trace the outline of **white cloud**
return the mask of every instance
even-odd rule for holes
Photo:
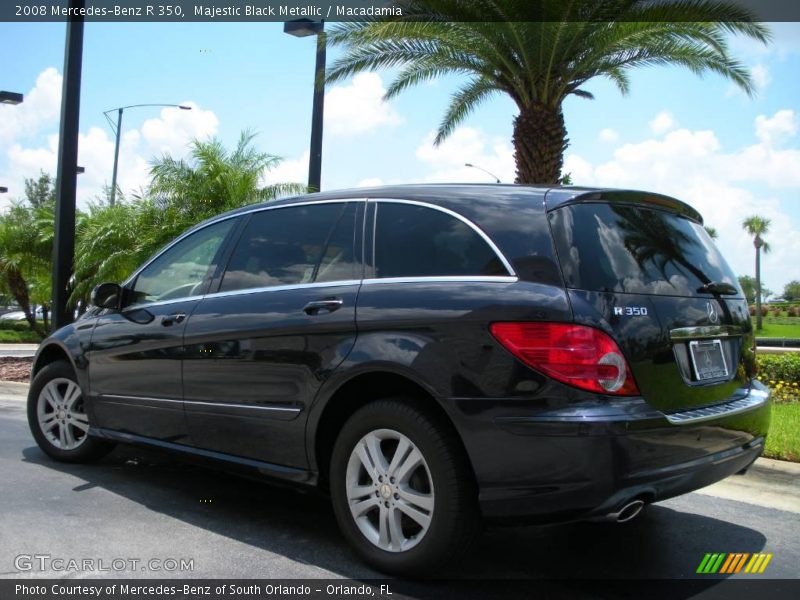
[[[493,182],[492,176],[477,168],[464,166],[468,162],[488,171],[505,183],[512,183],[515,178],[515,165],[512,148],[504,138],[490,138],[480,130],[469,127],[459,127],[439,146],[432,145],[436,133],[430,132],[416,151],[416,157],[432,170],[422,180],[432,182]]]
[[[609,143],[613,143],[619,141],[619,133],[613,129],[609,128],[605,128],[600,131],[598,135],[598,139],[603,142]]]
[[[141,134],[151,154],[160,156],[165,153],[173,155],[179,155],[184,153],[189,142],[194,139],[206,139],[215,135],[218,130],[219,120],[213,111],[200,109],[196,103],[186,101],[183,105],[190,106],[192,110],[185,110],[175,107],[163,107],[158,118],[146,120],[141,128]]]
[[[762,64],[757,64],[751,68],[751,73],[752,79],[757,91],[762,92],[764,91],[771,81],[771,77],[768,68]]]
[[[57,164],[58,134],[50,133],[43,144],[36,134],[56,131],[59,116],[62,76],[53,68],[48,68],[38,75],[34,88],[25,95],[24,102],[17,106],[0,105],[0,145],[7,146],[5,167],[0,172],[0,179],[11,191],[0,200],[0,207],[23,194],[25,178],[36,178],[42,170],[55,176]],[[179,159],[187,154],[189,142],[194,138],[205,139],[217,133],[219,121],[215,114],[191,102],[185,102],[193,109],[184,111],[174,107],[163,107],[158,117],[145,120],[140,127],[133,125],[140,122],[139,111],[126,111],[123,117],[118,174],[118,184],[125,195],[138,191],[149,182],[149,163],[152,157],[168,152]],[[78,177],[77,195],[79,206],[103,196],[104,187],[111,183],[115,139],[108,128],[91,127],[79,134],[79,149],[78,164],[87,170]],[[305,181],[305,175],[298,180]]]
[[[658,113],[654,119],[649,122],[649,125],[652,132],[657,135],[665,133],[673,129],[678,125],[671,113],[667,111],[663,111]]]
[[[21,180],[25,177],[36,177],[41,170],[54,175],[57,163],[57,156],[58,136],[52,135],[48,137],[47,147],[29,148],[24,148],[18,143],[12,145],[8,151],[9,167],[8,171],[16,176],[14,180]]]
[[[262,179],[262,185],[281,183],[300,183],[305,184],[308,180],[310,152],[306,150],[300,157],[293,159],[285,159],[275,168],[266,173]]]
[[[374,73],[363,73],[354,77],[349,85],[333,87],[325,96],[325,132],[334,135],[355,135],[371,132],[380,127],[398,125],[403,121],[393,108],[382,99],[386,91],[380,76]]]
[[[798,117],[794,110],[785,109],[776,112],[771,118],[764,115],[760,115],[755,119],[756,136],[764,143],[771,146],[776,145],[787,139],[796,135],[798,128]]]
[[[756,96],[763,95],[766,89],[772,80],[769,69],[764,63],[758,63],[749,67],[751,77]],[[743,97],[747,97],[746,92],[737,84],[731,82],[726,91],[726,96],[729,97],[739,95]]]
[[[778,196],[769,189],[790,189],[800,193],[800,149],[775,147],[798,131],[797,115],[792,110],[780,110],[770,117],[761,115],[754,121],[754,133],[758,143],[733,150],[725,150],[713,131],[677,129],[660,138],[625,144],[614,151],[612,159],[596,165],[575,154],[566,155],[564,170],[571,173],[576,184],[583,184],[648,190],[667,194],[688,202],[703,214],[707,223],[720,231],[719,246],[739,274],[753,274],[752,242],[742,232],[741,221],[751,214],[759,214],[772,219],[772,227],[768,239],[773,240],[773,253],[764,257],[764,283],[774,289],[781,289],[784,282],[797,277],[797,257],[800,253],[799,227],[785,211]]]
[[[51,67],[46,69],[37,77],[34,87],[25,94],[23,103],[16,105],[6,105],[0,104],[0,144],[9,144],[21,137],[29,137],[34,135],[45,127],[57,123],[59,116],[62,78],[55,68]]]

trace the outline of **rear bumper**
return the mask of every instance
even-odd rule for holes
[[[642,400],[578,403],[559,410],[537,411],[533,414],[518,416],[508,415],[509,401],[480,401],[481,410],[476,410],[475,401],[453,400],[450,406],[476,474],[482,511],[487,519],[544,522],[588,518],[614,512],[633,498],[657,501],[699,489],[747,468],[762,452],[769,425],[770,408],[769,390],[757,382],[748,395],[717,406],[712,412],[707,408],[684,412],[677,418],[652,409]]]

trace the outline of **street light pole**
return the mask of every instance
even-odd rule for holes
[[[121,134],[121,123],[124,109],[143,107],[176,107],[182,110],[191,110],[191,106],[175,104],[166,104],[159,103],[155,104],[140,104],[121,107],[104,111],[104,115],[113,128],[114,126],[108,114],[117,110],[117,120],[115,130],[115,148],[110,199],[110,206],[114,206],[116,197],[118,169],[119,153]]]
[[[4,104],[13,105],[20,104],[23,100],[23,94],[19,93],[12,92],[6,91],[0,91],[0,104]],[[8,188],[4,186],[0,186],[0,194],[8,192]]]
[[[323,133],[324,98],[325,90],[326,46],[326,33],[322,30],[317,36],[317,46],[315,72],[315,83],[312,110],[312,120],[310,146],[309,175],[308,186],[310,191],[321,191],[321,168]]]
[[[299,19],[284,23],[284,32],[297,37],[317,36],[317,44],[315,69],[314,92],[312,110],[308,188],[312,192],[321,190],[321,169],[324,105],[326,58],[327,39],[324,30],[324,22],[307,19]]]
[[[72,275],[74,254],[77,171],[80,99],[84,21],[81,15],[85,8],[85,0],[70,0],[69,5],[71,17],[67,24],[59,136],[53,254],[52,306],[53,326],[57,329],[71,322],[73,318],[68,306],[70,292],[69,281]]]
[[[117,181],[118,167],[119,153],[121,134],[121,125],[123,112],[123,108],[119,108],[116,128],[114,160],[113,164],[112,183],[110,201],[110,206],[114,206],[115,202]]]

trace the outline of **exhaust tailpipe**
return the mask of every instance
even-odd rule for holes
[[[629,522],[639,515],[645,505],[644,501],[640,499],[635,499],[623,505],[618,511],[607,514],[592,520],[609,521],[619,523]]]
[[[640,514],[645,505],[644,500],[636,499],[623,506],[618,512],[610,514],[611,519],[619,523],[624,523],[630,521]]]

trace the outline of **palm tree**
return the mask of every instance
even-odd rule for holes
[[[706,231],[709,237],[713,240],[717,240],[718,238],[718,232],[716,228],[709,226],[703,226]]]
[[[126,202],[118,196],[115,205],[90,205],[88,212],[77,215],[76,232],[76,249],[74,265],[74,282],[70,303],[83,309],[87,307],[92,288],[98,283],[106,281],[123,281],[154,249],[142,242],[153,234],[140,228],[140,217],[144,209],[144,199],[138,204]]]
[[[11,294],[23,312],[30,328],[44,338],[49,327],[47,316],[50,294],[50,280],[52,251],[53,209],[52,205],[34,207],[16,201],[0,219],[0,276],[3,288]],[[36,319],[34,310],[37,303],[43,307],[44,327],[40,326]]]
[[[281,157],[258,151],[252,144],[256,134],[246,131],[241,133],[238,143],[232,151],[228,151],[219,139],[195,140],[190,144],[190,160],[177,160],[166,154],[152,163],[151,171],[152,178],[148,191],[149,195],[160,207],[183,213],[189,212],[195,220],[199,217],[213,216],[227,210],[249,204],[273,199],[280,196],[305,191],[305,187],[299,184],[286,184],[262,185],[262,178],[266,173],[280,164]]]
[[[770,250],[770,245],[762,238],[768,231],[772,220],[757,215],[753,215],[744,220],[742,225],[749,235],[753,236],[753,243],[756,251],[755,266],[755,288],[756,310],[756,327],[759,332],[762,328],[761,300],[762,296],[760,265],[760,259],[761,251],[767,254]]]
[[[79,215],[77,230],[75,278],[71,302],[85,304],[93,286],[103,281],[120,281],[126,278],[135,267],[178,234],[201,221],[227,210],[293,193],[305,192],[305,185],[293,183],[264,184],[263,179],[267,172],[279,164],[280,158],[253,148],[254,134],[243,132],[234,150],[229,150],[218,140],[194,140],[190,145],[191,152],[188,160],[178,160],[167,154],[152,162],[150,186],[129,202],[122,201],[112,206],[102,205],[92,206],[87,214]]]
[[[513,122],[517,183],[558,183],[561,173],[564,152],[569,144],[561,105],[569,95],[592,99],[585,83],[598,76],[612,80],[623,94],[629,92],[629,70],[650,65],[679,65],[699,74],[710,71],[729,79],[751,95],[754,90],[749,71],[729,54],[725,34],[742,34],[765,43],[769,38],[768,28],[754,21],[753,12],[731,3],[708,0],[685,0],[656,3],[645,0],[539,0],[419,0],[404,7],[404,16],[388,22],[339,23],[329,37],[332,44],[344,47],[344,53],[332,64],[327,80],[333,83],[363,71],[399,67],[399,72],[385,94],[390,99],[409,87],[448,74],[466,75],[467,80],[454,94],[438,129],[435,144],[442,142],[481,102],[498,93],[511,97],[519,111]]]

